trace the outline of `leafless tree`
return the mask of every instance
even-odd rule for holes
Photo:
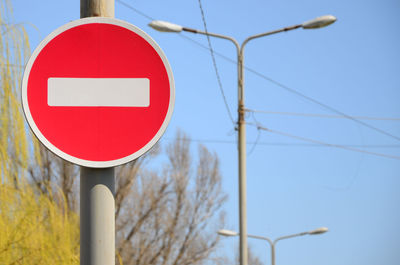
[[[79,178],[79,168],[76,166],[58,157],[49,151],[41,144],[38,149],[39,154],[37,154],[34,162],[32,162],[28,169],[31,181],[41,192],[45,194],[60,195],[64,196],[64,199],[59,201],[64,201],[69,209],[76,212],[78,211],[78,189],[77,185]]]
[[[184,134],[178,133],[177,137],[166,149],[168,162],[161,172],[145,170],[145,168],[134,165],[127,165],[121,168],[119,177],[124,184],[124,178],[132,179],[130,187],[131,192],[127,192],[129,203],[123,204],[117,220],[118,239],[119,245],[118,250],[123,258],[125,264],[158,264],[169,265],[204,264],[218,244],[218,238],[215,232],[217,227],[222,227],[223,215],[218,214],[225,198],[221,190],[221,178],[218,159],[216,155],[211,153],[203,146],[198,146],[199,158],[194,168],[190,150],[190,141]],[[136,174],[121,174],[121,171],[129,172],[136,171]]]
[[[254,253],[251,246],[249,244],[248,249],[248,264],[251,265],[262,265],[266,263],[261,262],[261,261],[258,256]],[[239,265],[240,265],[240,259],[238,254],[240,253],[236,252],[236,258],[234,264]],[[238,246],[236,248],[238,251]]]
[[[217,248],[218,238],[215,232],[223,226],[223,214],[221,207],[225,199],[221,186],[221,175],[219,169],[219,162],[216,154],[210,153],[205,146],[198,146],[198,155],[195,162],[191,155],[190,140],[185,134],[178,132],[175,139],[163,150],[159,144],[144,156],[132,162],[116,168],[116,192],[115,196],[116,212],[116,237],[117,252],[125,265],[139,265],[143,264],[172,265],[203,264],[212,258],[212,252]],[[78,198],[77,186],[79,174],[79,168],[57,157],[42,147],[40,151],[40,165],[32,165],[29,170],[32,181],[41,191],[45,192],[50,188],[54,192],[57,188],[62,191],[70,209],[76,211]]]

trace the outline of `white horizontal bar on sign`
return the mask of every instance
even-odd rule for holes
[[[146,78],[61,78],[53,77],[48,79],[48,97],[47,101],[49,106],[92,107],[148,107],[150,104],[150,81]]]

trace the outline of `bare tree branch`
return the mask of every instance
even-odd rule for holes
[[[174,141],[166,146],[163,153],[159,144],[144,156],[132,162],[117,168],[115,203],[117,251],[125,264],[132,265],[153,264],[166,265],[203,264],[208,260],[218,244],[218,238],[215,232],[218,228],[223,226],[223,217],[221,207],[226,197],[222,192],[218,158],[216,154],[210,153],[205,146],[199,146],[196,161],[192,158],[189,138],[183,132],[178,132]],[[40,165],[31,165],[28,170],[32,183],[42,191],[55,195],[58,188],[64,195],[67,207],[73,211],[77,211],[78,194],[77,190],[77,180],[79,176],[79,168],[55,156],[44,148],[40,146]],[[167,162],[161,167],[157,164],[152,164],[153,161],[159,161],[166,158]]]

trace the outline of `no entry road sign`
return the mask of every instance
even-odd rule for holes
[[[44,39],[33,53],[27,64],[22,81],[22,100],[24,113],[33,132],[46,147],[60,157],[81,166],[102,168],[116,166],[133,160],[145,153],[158,141],[166,129],[172,114],[175,97],[174,81],[171,68],[163,52],[153,39],[140,29],[126,22],[114,19],[97,17],[77,20],[60,27]]]

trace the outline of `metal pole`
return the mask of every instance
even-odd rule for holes
[[[81,167],[80,186],[80,261],[80,265],[108,265],[115,264],[115,210],[114,193],[115,187],[114,168],[99,169],[91,168]]]
[[[251,40],[262,37],[299,28],[302,25],[296,25],[294,26],[288,27],[255,35],[248,37],[240,47],[238,43],[234,38],[224,35],[201,31],[200,30],[183,27],[182,30],[193,33],[196,33],[226,39],[232,41],[235,45],[237,49],[238,63],[238,163],[239,179],[238,183],[239,189],[239,243],[240,265],[248,265],[247,232],[247,204],[246,197],[247,199],[246,189],[247,191],[246,182],[246,129],[245,116],[244,93],[244,46]],[[273,249],[272,242],[270,242]]]
[[[239,176],[239,221],[240,243],[240,265],[248,265],[247,240],[247,228],[246,185],[246,132],[244,114],[245,116],[244,99],[244,67],[243,44],[238,55],[238,142]]]
[[[271,247],[271,265],[275,265],[275,243],[274,241],[271,245],[270,243]]]
[[[115,264],[115,172],[114,168],[107,168],[101,169],[81,167],[80,176],[80,265],[108,265]],[[80,10],[81,18],[95,16],[114,17],[114,0],[80,0]]]
[[[308,232],[303,232],[295,234],[280,237],[275,239],[275,240],[271,242],[271,240],[267,239],[271,246],[271,265],[275,265],[275,246],[277,242],[283,239],[286,239],[301,236],[309,234]]]
[[[88,17],[114,17],[114,10],[115,4],[114,0],[80,0],[80,16],[81,18]]]

